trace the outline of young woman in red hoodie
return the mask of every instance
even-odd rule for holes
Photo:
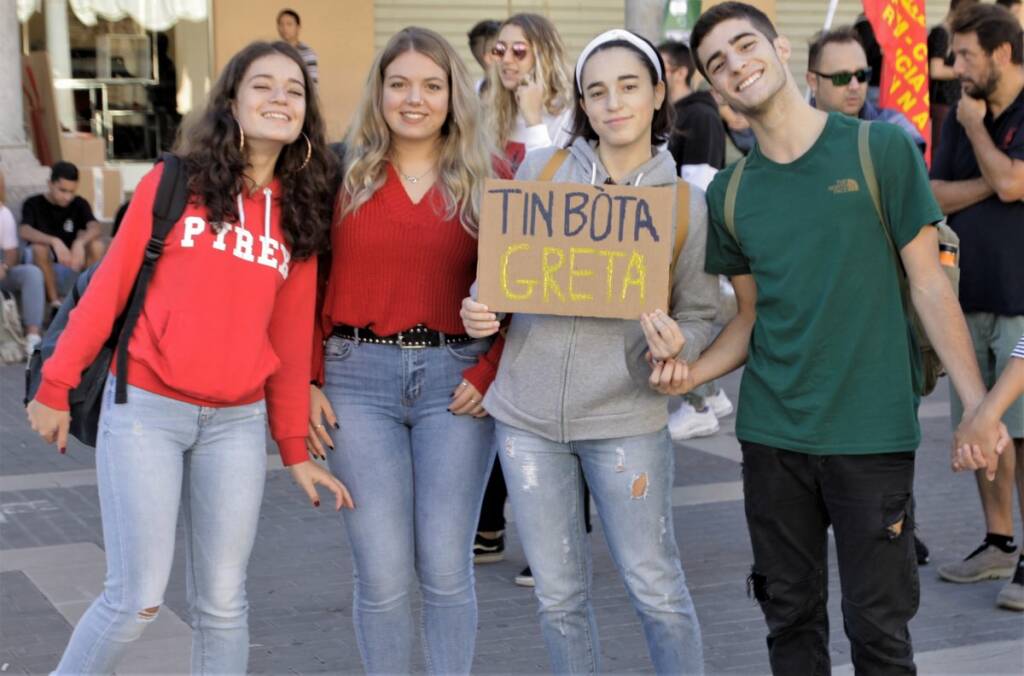
[[[108,568],[104,589],[76,626],[56,673],[112,673],[122,653],[158,614],[172,565],[179,504],[184,515],[189,614],[193,630],[192,673],[245,673],[249,649],[245,573],[256,532],[266,468],[265,427],[266,419],[291,475],[318,507],[317,483],[335,494],[336,508],[353,505],[344,486],[309,458],[304,442],[308,411],[308,370],[313,334],[317,252],[326,247],[330,217],[331,168],[316,98],[301,58],[292,47],[281,43],[252,43],[232,58],[212,91],[207,109],[178,140],[190,191],[190,204],[167,238],[128,347],[127,373],[111,373],[106,386],[95,455]],[[151,232],[151,212],[162,169],[158,166],[142,179],[113,244],[82,297],[44,370],[42,383],[27,412],[34,430],[65,452],[69,419],[68,394],[105,342],[127,302]],[[114,404],[115,378],[127,378],[128,403]]]
[[[364,666],[369,673],[409,673],[415,624],[410,608],[409,587],[418,576],[423,603],[424,649],[428,673],[467,674],[472,664],[477,614],[470,552],[485,482],[494,457],[492,424],[479,403],[494,375],[498,346],[465,335],[459,315],[460,300],[475,279],[477,252],[476,229],[483,180],[490,172],[491,156],[481,125],[475,91],[461,60],[441,36],[424,28],[407,28],[393,37],[375,61],[347,143],[347,170],[339,201],[339,215],[332,233],[332,267],[324,303],[323,392],[313,389],[310,444],[334,446],[328,455],[331,469],[351,490],[358,509],[343,514],[355,562],[354,622]]]

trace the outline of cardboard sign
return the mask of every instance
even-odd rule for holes
[[[493,311],[632,319],[658,308],[668,311],[669,267],[673,243],[675,187],[649,188],[526,181],[489,180],[485,182],[480,224],[478,267],[478,299]]]

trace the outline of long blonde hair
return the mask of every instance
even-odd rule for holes
[[[449,87],[449,113],[441,129],[442,141],[438,165],[438,179],[444,196],[445,218],[451,218],[458,214],[461,225],[474,236],[477,230],[484,179],[492,174],[491,159],[494,147],[482,123],[479,101],[465,66],[449,43],[439,33],[420,27],[407,27],[393,36],[376,58],[369,73],[361,102],[346,140],[346,172],[342,189],[342,216],[352,213],[369,200],[385,181],[391,146],[391,132],[381,111],[385,69],[399,56],[409,51],[414,51],[429,58],[447,73]]]
[[[571,79],[566,61],[564,44],[557,30],[551,22],[543,16],[531,13],[520,13],[507,18],[500,27],[515,25],[522,30],[535,57],[535,72],[540,71],[544,81],[544,107],[550,115],[558,115],[571,105]],[[489,76],[490,85],[486,93],[486,113],[490,130],[495,135],[499,148],[504,147],[514,127],[518,110],[514,91],[505,89],[498,74],[500,63],[491,65]]]

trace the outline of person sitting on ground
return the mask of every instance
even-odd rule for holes
[[[316,53],[306,44],[300,41],[299,36],[301,28],[301,19],[296,11],[287,8],[280,11],[277,17],[277,28],[280,38],[296,49],[300,54],[306,66],[307,70],[314,85],[318,85],[318,61]]]
[[[40,269],[30,264],[20,264],[20,248],[15,219],[11,211],[4,203],[6,198],[4,176],[0,172],[0,290],[12,293],[16,291],[20,294],[20,304],[26,339],[26,350],[29,356],[41,340],[40,334],[45,304],[43,277]]]
[[[868,100],[869,83],[872,77],[872,69],[868,64],[868,58],[857,31],[852,27],[843,26],[816,34],[809,45],[808,68],[805,76],[812,95],[811,104],[824,112],[837,112],[865,120],[879,120],[895,124],[908,133],[923,154],[926,148],[926,141],[919,131],[909,119],[898,111],[879,108]]]
[[[29,246],[31,262],[40,269],[43,275],[47,301],[54,306],[58,305],[81,271],[99,260],[106,251],[100,224],[95,218],[88,202],[76,193],[79,176],[78,167],[68,162],[61,161],[53,164],[47,192],[32,196],[23,203],[19,235]]]

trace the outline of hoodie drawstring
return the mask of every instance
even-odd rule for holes
[[[244,230],[245,226],[245,214],[242,193],[240,192],[237,196],[237,203],[239,222],[240,225]]]
[[[263,191],[265,199],[265,203],[264,236],[269,242],[271,234],[270,230],[271,212],[271,202],[272,204],[271,195],[272,191],[268,188],[264,188]]]

